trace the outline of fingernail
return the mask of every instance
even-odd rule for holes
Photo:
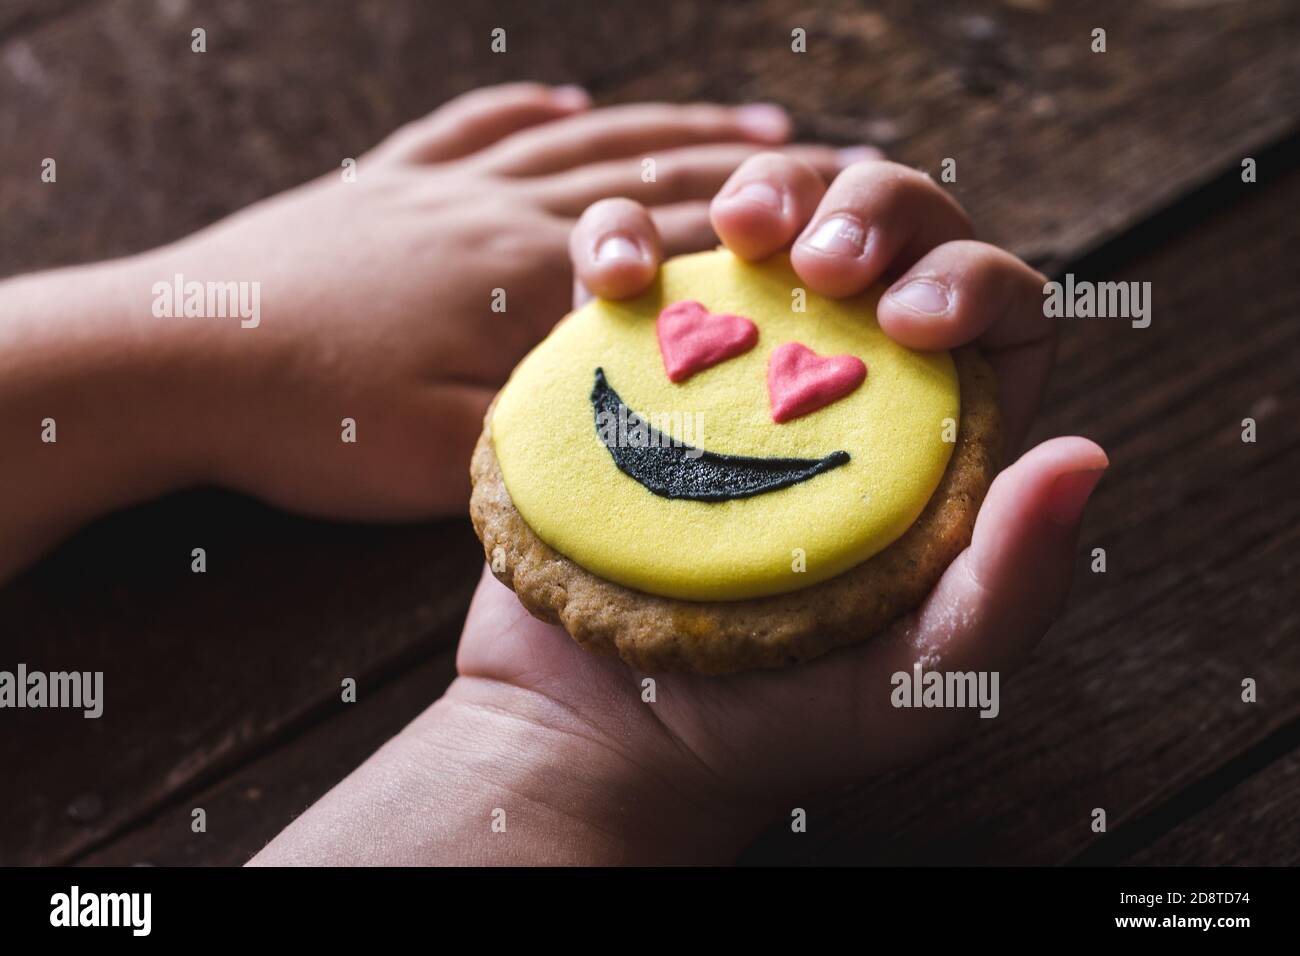
[[[725,197],[725,201],[742,201],[761,206],[780,212],[784,207],[783,197],[781,191],[769,183],[758,181],[754,181],[742,185]]]
[[[843,215],[836,215],[825,220],[799,241],[801,245],[825,254],[834,255],[845,255],[855,257],[862,255],[865,247],[866,231],[861,221],[854,217]]]
[[[858,145],[842,148],[836,151],[837,160],[841,169],[845,168],[858,162],[884,159],[884,153],[877,147],[865,145]]]
[[[929,315],[941,315],[946,313],[951,306],[948,288],[929,280],[914,280],[888,293],[889,300],[914,312]]]
[[[1104,472],[1105,467],[1067,473],[1059,476],[1054,480],[1048,496],[1048,511],[1053,521],[1060,525],[1071,526],[1078,521],[1091,494]]]
[[[552,90],[551,95],[554,102],[561,106],[572,108],[580,108],[590,105],[590,97],[586,90],[580,86],[571,84],[557,87]]]
[[[774,141],[782,141],[790,135],[791,123],[788,115],[784,109],[772,104],[750,104],[737,108],[736,113],[737,124],[745,131],[756,138]]]
[[[645,261],[645,255],[639,243],[627,235],[615,233],[604,237],[599,242],[595,250],[595,261],[599,263],[611,263],[617,261]]]

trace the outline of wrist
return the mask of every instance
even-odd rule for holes
[[[37,551],[96,515],[198,480],[202,471],[182,410],[191,383],[176,362],[176,345],[150,325],[148,272],[136,258],[102,264],[67,268],[8,280],[0,285],[0,432],[8,448],[27,450],[14,455],[12,478],[23,499],[6,503],[3,524],[17,540],[30,540]]]
[[[627,714],[602,727],[545,695],[489,679],[460,677],[437,702],[285,830],[252,861],[259,865],[569,865],[719,863],[732,861],[760,826],[723,793],[699,762],[653,731],[628,725]]]
[[[484,846],[503,861],[594,864],[615,863],[648,864],[729,862],[740,852],[763,821],[738,811],[734,795],[691,753],[670,737],[645,705],[607,709],[597,718],[542,693],[489,679],[461,677],[428,715],[429,726],[415,722],[405,731],[436,746],[449,746],[458,753],[466,780],[473,780],[480,805],[503,811],[507,826],[508,839],[486,841]],[[456,743],[471,738],[482,744],[471,750]]]

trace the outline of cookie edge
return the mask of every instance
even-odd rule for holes
[[[1000,421],[995,374],[974,346],[966,346],[952,351],[962,398],[962,415],[956,443],[945,472],[920,517],[889,547],[837,576],[793,592],[736,601],[702,602],[652,595],[600,578],[551,548],[537,536],[512,503],[493,447],[491,424],[496,398],[488,408],[471,463],[471,518],[494,576],[513,591],[532,616],[564,627],[577,643],[591,651],[617,655],[629,665],[648,672],[684,671],[711,675],[785,666],[810,660],[836,648],[872,638],[919,605],[951,562],[969,544],[976,515],[996,471],[1000,448]]]

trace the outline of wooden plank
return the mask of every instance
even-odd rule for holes
[[[0,274],[130,252],[185,234],[219,215],[313,175],[454,92],[488,82],[522,77],[586,81],[603,99],[668,98],[776,99],[793,107],[807,130],[846,141],[881,140],[904,160],[934,169],[943,155],[959,159],[957,191],[992,238],[1049,264],[1080,253],[1295,121],[1297,86],[1284,2],[1213,5],[1188,14],[1115,2],[1043,15],[1021,8],[961,6],[919,17],[899,2],[869,14],[844,1],[793,15],[777,0],[756,4],[611,4],[542,9],[524,1],[449,8],[412,1],[362,9],[348,3],[203,7],[210,53],[190,54],[188,37],[197,15],[182,5],[141,6],[120,0],[69,12],[0,41],[0,172]],[[48,667],[106,668],[113,719],[14,723],[0,750],[20,770],[1,792],[10,810],[0,828],[0,862],[41,862],[73,857],[288,738],[329,711],[340,673],[384,675],[433,652],[464,605],[479,553],[463,528],[349,529],[291,519],[231,498],[199,495],[145,508],[106,522],[0,593],[0,639],[7,654]],[[1087,351],[1072,356],[1089,377],[1137,394],[1156,377],[1113,377],[1110,363]],[[224,535],[224,560],[200,582],[176,556]],[[1098,402],[1065,390],[1055,422],[1097,415]],[[813,50],[794,66],[787,44],[792,20],[807,19]],[[1093,22],[1111,29],[1111,53],[1084,55]],[[488,55],[486,33],[497,24],[510,29],[510,54]],[[1117,364],[1147,353],[1138,340],[1106,341]],[[60,160],[58,186],[40,186],[34,173],[44,155]],[[1144,426],[1106,401],[1117,436]],[[1093,596],[1112,616],[1128,606]],[[1130,473],[1135,493],[1160,493]]]
[[[1299,14],[1288,0],[1203,4],[1190,11],[1116,1],[1038,9],[1036,4],[947,4],[941,11],[895,0],[868,11],[844,0],[793,14],[781,0],[752,4],[632,3],[547,8],[520,0],[446,8],[411,0],[365,9],[340,1],[292,7],[145,7],[118,0],[63,18],[6,46],[12,70],[0,72],[1,214],[32,240],[5,245],[0,274],[139,250],[187,233],[225,213],[338,165],[340,155],[357,155],[393,126],[474,85],[518,77],[585,81],[606,99],[771,99],[790,105],[811,136],[882,143],[903,160],[937,172],[944,157],[958,160],[954,189],[989,238],[1051,267],[1079,255],[1295,125],[1300,112],[1300,53],[1293,42]],[[494,25],[506,25],[513,39],[504,56],[488,53],[486,37]],[[61,161],[57,190],[40,183],[34,171],[46,155]],[[209,53],[190,53],[189,32],[200,18],[209,34]],[[788,34],[797,25],[809,31],[809,53],[792,54]],[[1099,24],[1109,29],[1107,53],[1090,52],[1090,31]]]
[[[104,672],[104,715],[96,721],[65,711],[5,711],[0,763],[15,770],[1,783],[5,813],[0,832],[0,863],[57,863],[98,844],[180,793],[194,790],[337,709],[342,679],[354,677],[363,699],[371,685],[453,643],[481,565],[481,551],[467,521],[388,527],[335,525],[288,517],[231,495],[212,492],[186,495],[104,521],[0,592],[5,660],[35,669]],[[190,548],[207,548],[207,573],[190,573]]]
[[[986,240],[1009,248],[1051,272],[1176,200],[1185,191],[1295,128],[1300,114],[1300,8],[1291,2],[1199,3],[1189,9],[1114,0],[1076,5],[1039,2],[917,4],[902,0],[869,5],[842,2],[792,9],[778,0],[755,10],[741,5],[712,6],[697,20],[685,18],[674,49],[727,50],[726,56],[671,57],[671,69],[635,69],[611,90],[620,98],[664,97],[774,100],[792,107],[809,136],[882,144],[894,157],[939,176],[944,158],[956,160],[956,181],[947,187],[965,205]],[[790,30],[807,30],[808,53],[791,53]],[[1091,52],[1091,32],[1107,29],[1107,52]]]
[[[1003,685],[1002,715],[975,728],[973,739],[923,767],[823,798],[803,839],[774,830],[750,855],[750,861],[1059,864],[1086,853],[1100,838],[1089,829],[1093,808],[1106,809],[1110,837],[1300,717],[1300,647],[1293,585],[1300,561],[1300,503],[1294,494],[1300,442],[1294,409],[1300,393],[1294,367],[1300,291],[1292,281],[1291,252],[1300,233],[1291,211],[1300,200],[1300,172],[1293,172],[1248,200],[1120,270],[1117,280],[1152,281],[1154,312],[1150,329],[1111,320],[1066,320],[1061,355],[1038,437],[1077,430],[1106,446],[1113,463],[1089,510],[1070,609],[1025,671]],[[1108,572],[1091,574],[1086,556],[1093,546],[1107,549]],[[1258,419],[1259,442],[1242,444],[1241,419]],[[1260,703],[1242,703],[1241,680],[1256,679]]]
[[[201,791],[171,803],[152,818],[110,844],[77,860],[78,865],[107,866],[142,865],[242,865],[291,821],[441,695],[454,676],[454,649],[449,649],[361,694],[356,704],[333,706],[328,718]],[[193,809],[204,809],[208,828],[203,834],[191,831]]]
[[[452,10],[416,0],[364,7],[342,0],[295,5],[140,3],[113,0],[72,11],[0,46],[0,104],[0,217],[8,227],[0,255],[0,275],[136,252],[181,237],[240,207],[338,167],[342,157],[358,156],[394,127],[469,87],[509,79],[517,69],[532,72],[536,55],[491,56],[487,49],[489,32],[499,16],[525,32],[540,12],[525,0],[459,6]],[[38,180],[43,157],[57,159],[59,180],[53,185]],[[207,30],[207,53],[191,52],[191,30]],[[555,55],[539,64],[555,78]]]
[[[1300,752],[1294,751],[1242,783],[1202,812],[1173,829],[1156,842],[1132,856],[1129,861],[1134,865],[1295,866],[1300,864]]]

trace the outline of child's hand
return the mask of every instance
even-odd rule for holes
[[[293,510],[349,518],[397,519],[463,513],[468,496],[468,462],[487,404],[521,356],[567,311],[573,289],[565,247],[574,221],[585,207],[607,196],[633,195],[648,205],[666,252],[684,252],[714,245],[706,201],[744,160],[789,138],[790,120],[778,107],[642,104],[593,110],[580,90],[519,83],[471,92],[398,131],[355,164],[355,181],[345,181],[346,166],[314,182],[257,204],[184,240],[128,259],[23,276],[0,283],[0,446],[16,451],[5,463],[11,491],[0,503],[0,579],[101,513],[191,484],[224,484]],[[156,283],[172,287],[178,274],[184,283],[257,283],[259,315],[245,318],[178,318],[155,315]],[[790,145],[784,150],[831,176],[857,149]],[[355,443],[343,442],[345,418],[355,420]],[[48,443],[50,423],[57,423],[58,444]]]
[[[921,759],[971,720],[971,712],[899,710],[890,705],[891,676],[924,659],[926,670],[1011,670],[1026,656],[1062,608],[1071,581],[1078,528],[1085,502],[1108,462],[1103,450],[1078,437],[1054,439],[1029,451],[996,478],[978,517],[971,546],[954,561],[923,606],[884,636],[792,669],[716,679],[660,674],[655,704],[640,704],[640,678],[619,662],[582,652],[563,631],[530,618],[507,589],[485,574],[462,640],[459,673],[535,689],[636,760],[653,751],[646,739],[668,739],[697,771],[683,776],[743,807],[773,808],[782,799]],[[848,168],[827,188],[816,170],[788,156],[766,153],[747,160],[712,201],[712,223],[724,243],[743,258],[758,259],[789,246],[794,268],[811,289],[835,297],[855,295],[879,280],[890,284],[878,310],[882,329],[907,346],[935,350],[977,341],[998,374],[1007,449],[1019,449],[1033,416],[1054,355],[1055,329],[1042,310],[1043,276],[1001,249],[971,240],[970,222],[953,200],[928,177],[892,162],[864,161]],[[588,290],[615,299],[640,293],[653,278],[663,247],[649,212],[631,200],[598,202],[581,217],[570,242],[575,271]],[[613,242],[639,255],[610,263],[594,253]]]
[[[798,797],[923,759],[979,719],[972,710],[893,708],[891,676],[921,662],[926,670],[1007,672],[1021,663],[1061,610],[1068,592],[1082,508],[1108,462],[1101,448],[1082,438],[1056,438],[1027,452],[996,478],[978,516],[972,544],[953,562],[923,605],[882,636],[793,668],[718,678],[657,674],[654,703],[642,702],[642,677],[617,660],[585,653],[562,630],[531,618],[510,591],[485,572],[457,654],[460,677],[442,700],[282,835],[263,856],[268,862],[641,861],[722,860],[737,852],[764,822],[787,817]],[[893,282],[878,311],[885,332],[913,348],[946,348],[977,341],[999,374],[1007,448],[1020,447],[1053,359],[1054,327],[1041,311],[1043,277],[1005,252],[971,240],[967,217],[933,182],[912,170],[886,162],[863,162],[845,170],[827,191],[817,171],[787,157],[764,153],[744,163],[711,205],[714,228],[732,250],[748,258],[762,257],[792,242],[793,265],[809,287],[835,297],[855,294],[881,278]],[[587,288],[610,298],[636,294],[652,279],[663,249],[650,215],[634,201],[608,200],[586,211],[570,243],[577,274]],[[490,834],[486,822],[496,807],[516,822],[509,838]],[[627,255],[603,260],[595,251],[612,245]],[[1015,701],[1002,699],[1002,719],[1015,719]]]
[[[176,331],[202,343],[201,377],[210,383],[212,478],[294,510],[363,518],[401,518],[462,511],[468,496],[468,460],[488,403],[518,360],[567,311],[573,291],[566,252],[569,233],[582,209],[609,195],[634,195],[647,205],[665,252],[681,252],[713,245],[706,201],[745,159],[789,137],[789,119],[777,107],[644,104],[590,110],[581,91],[520,84],[471,92],[402,129],[358,161],[355,183],[337,173],[249,208],[212,228],[145,258],[143,268],[160,278],[260,280],[262,321],[256,329],[188,322]],[[841,165],[830,147],[792,146],[787,151],[830,175]],[[356,420],[357,445],[341,442],[343,418]],[[654,182],[643,182],[645,158],[654,159]]]

